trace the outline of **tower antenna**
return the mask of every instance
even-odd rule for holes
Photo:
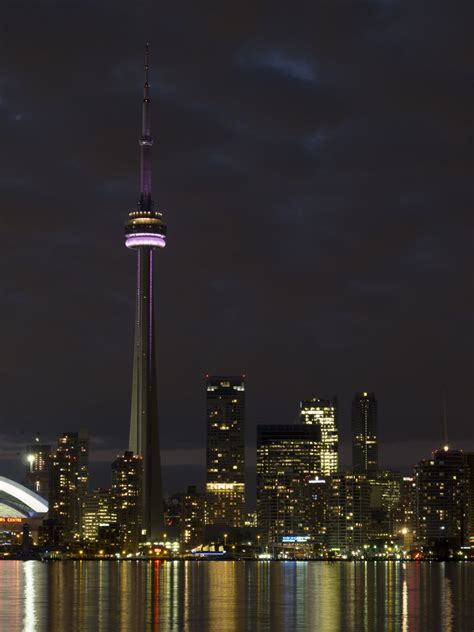
[[[149,43],[145,43],[145,62],[144,66],[145,72],[145,78],[144,87],[146,91],[145,97],[148,97],[149,79]]]

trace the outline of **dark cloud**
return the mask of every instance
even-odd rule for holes
[[[18,0],[2,4],[0,72],[0,194],[2,213],[1,306],[1,431],[11,442],[21,442],[39,429],[48,437],[85,424],[112,449],[126,445],[130,386],[133,307],[134,258],[123,246],[122,223],[136,201],[142,44],[151,40],[156,197],[169,223],[169,241],[157,264],[157,296],[161,434],[168,461],[197,466],[183,456],[186,450],[203,448],[205,440],[203,375],[208,371],[245,371],[248,376],[248,430],[251,443],[255,423],[293,421],[300,397],[340,394],[342,438],[348,440],[350,398],[355,389],[375,390],[380,401],[380,434],[389,446],[405,440],[436,445],[441,439],[441,390],[448,392],[450,433],[459,446],[467,443],[472,425],[472,104],[471,4],[439,3],[338,0],[293,3],[180,1],[153,8],[151,3]],[[387,449],[387,463],[397,464],[396,450]]]

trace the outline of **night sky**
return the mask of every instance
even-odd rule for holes
[[[20,476],[18,453],[37,431],[52,442],[61,432],[85,426],[90,430],[96,484],[107,484],[108,463],[127,446],[133,334],[135,255],[124,247],[123,223],[137,201],[143,45],[151,41],[155,199],[168,224],[168,246],[157,257],[157,329],[161,440],[166,493],[204,480],[205,416],[204,373],[238,372],[247,374],[247,439],[250,466],[254,460],[255,424],[296,421],[300,398],[339,395],[342,463],[350,465],[350,403],[356,389],[374,391],[379,401],[380,464],[405,469],[443,442],[443,394],[446,390],[450,444],[473,450],[472,210],[473,206],[471,2],[325,1],[287,2],[181,0],[160,3],[78,0],[5,0],[0,17],[0,195],[2,250],[0,269],[0,454],[0,474]]]

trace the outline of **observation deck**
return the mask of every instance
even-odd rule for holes
[[[162,218],[162,213],[158,211],[134,211],[129,214],[129,218],[125,226],[125,244],[127,248],[134,249],[142,247],[161,248],[165,247],[166,243],[166,226]]]

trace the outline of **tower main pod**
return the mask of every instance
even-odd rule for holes
[[[154,310],[153,289],[153,255],[155,250],[165,246],[166,229],[161,212],[154,210],[151,187],[151,154],[153,142],[151,132],[149,85],[149,52],[147,44],[145,51],[145,79],[142,112],[142,134],[139,141],[141,157],[140,178],[140,197],[137,210],[130,213],[125,228],[125,243],[127,247],[137,251],[137,282],[134,351],[129,444],[129,450],[143,458],[142,520],[142,531],[144,539],[155,540],[163,535],[164,524],[163,513],[163,500],[158,426]]]

